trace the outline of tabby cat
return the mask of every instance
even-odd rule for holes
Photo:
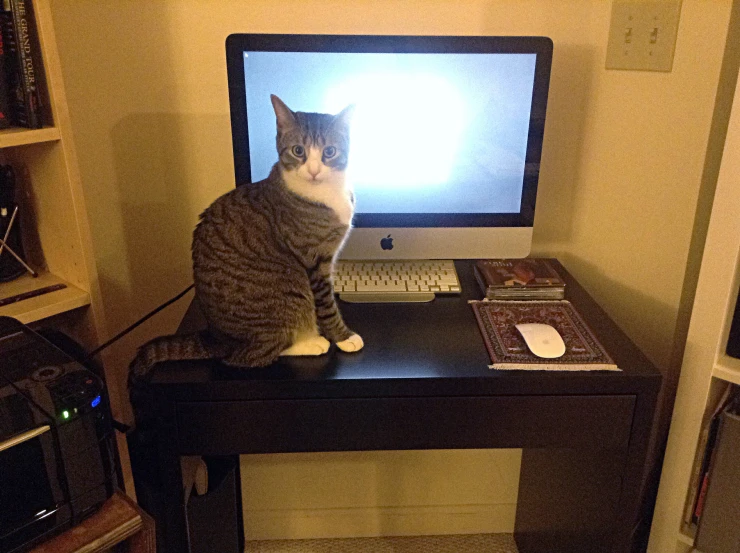
[[[202,214],[193,234],[192,249],[193,271],[196,294],[208,323],[208,330],[196,335],[160,337],[142,346],[130,366],[129,387],[134,405],[137,392],[145,388],[151,368],[160,361],[217,358],[230,366],[257,367],[269,365],[281,356],[325,354],[333,341],[342,351],[359,351],[363,346],[362,338],[345,326],[336,304],[331,277],[333,263],[349,231],[355,200],[345,178],[348,156],[351,106],[336,115],[292,111],[274,94],[271,98],[277,120],[277,148],[279,159],[265,180],[239,187],[215,200]]]

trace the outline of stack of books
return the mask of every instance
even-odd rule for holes
[[[40,48],[33,15],[31,0],[3,0],[0,9],[0,129],[14,126],[32,128],[41,128],[44,124],[42,110],[42,98],[40,92],[40,83],[43,79],[43,72]]]
[[[547,259],[526,258],[524,259],[487,259],[477,261],[474,266],[474,274],[486,298],[493,300],[551,300],[564,298],[565,290],[565,283]]]

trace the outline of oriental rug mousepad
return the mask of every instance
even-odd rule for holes
[[[489,368],[507,370],[606,371],[616,371],[620,370],[570,302],[565,300],[534,301],[485,300],[470,302],[492,362]],[[515,325],[523,323],[539,323],[551,325],[557,330],[566,346],[566,351],[561,357],[552,359],[540,358],[531,352]]]

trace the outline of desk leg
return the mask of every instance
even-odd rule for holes
[[[180,457],[177,449],[178,443],[176,429],[176,420],[175,405],[169,402],[163,401],[159,405],[158,438],[158,456],[159,472],[162,489],[162,516],[156,523],[161,524],[160,535],[162,539],[157,541],[157,548],[160,553],[190,553],[184,496]]]
[[[241,503],[241,487],[239,465],[239,456],[208,457],[207,463],[209,468],[208,481],[209,490],[207,494],[200,496],[191,493],[188,503],[187,510],[190,553],[242,553],[244,549],[242,508]]]
[[[651,505],[645,503],[646,497],[643,487],[646,483],[644,477],[645,463],[650,436],[652,430],[657,398],[657,389],[652,392],[638,394],[633,421],[632,434],[630,438],[629,453],[626,463],[623,479],[622,497],[618,511],[620,532],[615,537],[615,544],[614,551],[642,552],[646,551],[651,515]]]
[[[616,553],[612,546],[618,523],[618,512],[626,452],[597,450],[569,449],[524,449],[522,457],[519,493],[515,526],[515,537],[519,553]]]

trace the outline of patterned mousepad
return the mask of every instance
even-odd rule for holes
[[[566,300],[536,301],[516,301],[495,300],[491,301],[470,301],[492,362],[489,368],[511,370],[554,370],[569,371],[620,370],[599,342],[570,302]],[[563,356],[553,359],[543,359],[531,353],[521,335],[514,325],[522,323],[542,323],[551,325],[559,332],[567,349]]]

